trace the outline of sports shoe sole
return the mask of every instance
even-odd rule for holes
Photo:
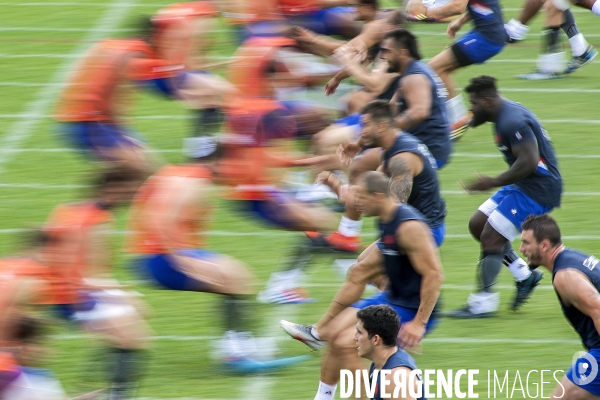
[[[294,357],[277,359],[266,361],[259,361],[245,357],[240,359],[224,362],[224,367],[230,372],[238,374],[247,374],[264,373],[278,370],[292,366],[309,358],[308,355]]]

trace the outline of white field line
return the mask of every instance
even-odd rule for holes
[[[206,232],[207,235],[217,236],[238,237],[269,237],[273,238],[284,237],[299,237],[300,232],[274,231],[252,232],[236,232],[215,230],[211,230]],[[579,240],[600,240],[600,235],[563,235],[561,239],[574,241]],[[25,232],[29,229],[21,228],[8,228],[6,229],[0,229],[0,234],[12,234]],[[445,239],[473,239],[470,234],[459,234],[446,234]],[[112,231],[107,234],[116,236],[128,234],[127,231]],[[362,236],[366,238],[374,238],[377,233],[364,233]]]
[[[557,89],[549,88],[501,88],[499,91],[508,93],[511,92],[518,93],[522,92],[527,93],[579,93],[600,94],[600,89],[568,88],[555,88]],[[0,82],[0,87],[36,87],[57,86],[61,86],[61,84],[55,83],[41,83],[19,82]],[[0,54],[0,58],[16,58],[37,57],[58,58],[62,58],[63,56],[56,54],[44,54],[12,55]],[[347,85],[346,87],[350,90],[359,88],[359,86],[353,85]],[[460,87],[456,90],[462,90]]]
[[[67,189],[78,189],[89,188],[89,185],[71,184],[53,184],[31,183],[0,183],[0,188],[12,188],[42,190]],[[600,192],[591,192],[567,191],[563,192],[563,196],[572,196],[576,197],[589,196],[600,196]],[[459,190],[442,190],[441,195],[466,195],[466,192]]]
[[[92,6],[102,7],[106,8],[108,4],[103,2],[94,3],[82,2],[24,2],[20,3],[10,2],[0,2],[0,6],[29,7],[42,7],[40,6],[49,7],[80,7],[84,8]],[[110,4],[110,8],[125,7],[127,8],[132,7],[163,7],[167,4],[151,3],[132,4],[126,0],[122,2],[117,2]]]
[[[0,151],[3,151],[15,153],[51,153],[74,152],[74,149],[70,148],[21,148],[19,149],[0,149]],[[452,153],[452,158],[500,158],[502,154],[498,153]],[[558,154],[559,159],[600,159],[600,154]],[[153,153],[182,153],[183,149],[149,149],[148,152]]]
[[[545,124],[559,123],[580,124],[587,124],[596,125],[600,124],[600,120],[582,119],[542,119],[541,122]],[[159,115],[137,116],[130,117],[134,120],[152,120],[171,119],[169,120],[178,119],[183,119],[185,120],[194,118],[190,115]],[[35,118],[39,119],[44,118],[50,118],[50,115],[41,114],[30,111],[32,112],[9,114],[0,114],[0,119],[29,118]],[[52,90],[56,87],[46,87],[46,89]],[[324,105],[317,102],[314,102],[322,106]],[[2,148],[2,143],[0,143],[0,148]]]
[[[425,338],[424,343],[444,343],[467,344],[484,344],[488,343],[509,344],[580,344],[581,340],[571,339],[559,339],[561,338],[547,339],[542,338],[534,339],[512,338],[476,338],[454,337],[438,337],[434,338]],[[173,335],[171,336],[158,336],[152,337],[152,340],[163,341],[197,341],[218,340],[220,336],[179,336]],[[51,338],[59,340],[77,340],[89,338],[90,336],[83,334],[72,334],[68,335],[52,335]],[[285,307],[280,306],[274,306],[285,310]],[[277,329],[279,329],[279,325],[277,322]],[[266,397],[259,397],[262,399]]]
[[[29,102],[25,108],[25,114],[31,114],[32,116],[18,121],[12,124],[0,138],[0,148],[5,149],[13,149],[20,148],[23,143],[28,140],[37,124],[42,120],[47,113],[49,108],[59,92],[59,86],[50,86],[42,88],[35,96],[35,100]],[[119,2],[120,6],[109,5],[104,13],[96,23],[89,31],[83,40],[70,55],[77,56],[83,54],[89,46],[89,41],[96,41],[102,38],[107,30],[117,27],[128,14],[128,8],[132,6],[136,0]],[[61,65],[49,81],[49,83],[64,82],[68,75],[72,64],[70,59]],[[15,153],[5,152],[0,152],[0,175],[3,171],[5,166],[12,158]]]

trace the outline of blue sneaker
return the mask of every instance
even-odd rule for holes
[[[511,307],[514,311],[523,305],[528,300],[532,293],[535,288],[543,278],[543,272],[537,269],[533,269],[531,274],[529,278],[521,282],[516,282],[517,291]]]
[[[586,51],[586,52],[581,55],[577,57],[573,57],[569,62],[564,72],[566,74],[572,73],[576,71],[585,65],[589,63],[598,55],[598,51],[593,47],[589,46]]]
[[[241,357],[224,361],[224,366],[233,373],[242,374],[264,373],[282,369],[282,368],[286,368],[296,364],[309,358],[310,357],[306,355],[293,357],[277,359],[265,361],[258,361],[248,357]]]

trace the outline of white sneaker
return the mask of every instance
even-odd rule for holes
[[[470,309],[474,314],[491,313],[497,311],[499,307],[500,301],[500,294],[497,292],[493,293],[481,292],[479,293],[471,293],[467,299],[467,303]]]
[[[514,19],[510,19],[504,26],[507,33],[509,37],[509,42],[513,42],[520,41],[525,39],[529,31],[529,27]]]
[[[293,338],[303,343],[312,350],[318,350],[324,346],[325,342],[317,339],[312,335],[311,331],[312,325],[302,325],[283,320],[281,320],[280,324],[284,331]]]

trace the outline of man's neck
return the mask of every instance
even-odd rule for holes
[[[396,131],[392,128],[390,128],[386,133],[384,137],[381,142],[381,146],[384,150],[388,150],[394,143],[397,137],[400,133]]]
[[[392,347],[382,347],[381,351],[375,353],[372,360],[376,369],[381,370],[389,358],[398,351],[397,345]]]
[[[548,257],[548,261],[547,261],[543,263],[551,273],[553,272],[555,259],[561,252],[565,250],[565,247],[562,243],[552,249]]]
[[[381,222],[386,223],[390,223],[388,222],[392,221],[396,214],[398,208],[398,204],[394,202],[391,198],[388,198],[388,199],[385,203],[382,208],[382,213],[381,211],[380,218]]]

